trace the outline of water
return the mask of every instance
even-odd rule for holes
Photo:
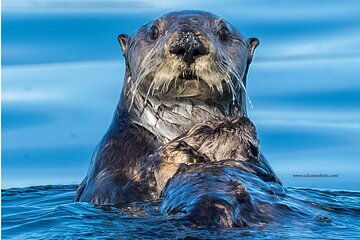
[[[287,197],[281,198],[281,202],[278,206],[282,211],[276,222],[266,226],[247,229],[234,228],[230,229],[205,229],[188,227],[185,221],[165,217],[158,214],[158,203],[137,203],[121,208],[97,206],[86,203],[76,203],[72,201],[77,185],[49,185],[47,186],[8,189],[2,192],[3,209],[2,234],[3,239],[15,238],[17,239],[160,239],[285,239],[293,238],[300,239],[308,238],[319,239],[355,239],[359,236],[360,226],[359,218],[360,210],[360,193],[356,192],[287,188]]]
[[[220,4],[201,1],[156,1],[120,2],[106,1],[99,3],[83,1],[3,1],[2,20],[2,190],[2,208],[3,238],[31,239],[92,238],[95,234],[98,238],[169,237],[236,238],[240,236],[252,238],[357,238],[359,230],[359,203],[360,109],[360,4],[356,1],[272,1],[272,6],[266,1],[230,1]],[[124,71],[120,48],[116,40],[118,33],[133,33],[138,26],[164,13],[177,9],[199,9],[211,11],[232,23],[247,36],[257,36],[261,42],[250,70],[248,80],[248,92],[255,108],[249,108],[249,115],[257,127],[262,149],[274,170],[287,188],[287,195],[284,204],[297,206],[274,223],[259,229],[238,229],[212,230],[187,228],[184,222],[166,219],[158,214],[155,205],[139,204],[129,209],[102,208],[83,203],[71,203],[76,186],[85,175],[93,149],[108,127],[120,93]],[[327,174],[333,177],[299,177],[298,174]],[[300,208],[310,209],[311,214],[304,216]],[[315,190],[310,188],[343,190]]]

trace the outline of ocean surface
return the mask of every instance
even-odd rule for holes
[[[108,206],[97,206],[87,203],[73,203],[73,198],[77,185],[50,185],[46,186],[7,189],[2,191],[2,239],[9,239],[358,239],[360,230],[359,216],[360,212],[360,193],[356,192],[287,188],[286,195],[277,207],[281,210],[281,214],[277,215],[277,220],[271,224],[249,228],[236,228],[216,229],[189,227],[186,221],[172,217],[162,216],[158,211],[158,203],[136,203],[120,208]]]
[[[109,0],[96,2],[87,0],[72,1],[62,0],[4,0],[2,4],[2,100],[2,239],[104,239],[163,238],[244,239],[277,239],[302,238],[353,239],[360,238],[360,68],[360,0],[290,1],[280,0],[230,1],[139,1]],[[184,222],[170,219],[157,213],[157,203],[135,203],[120,209],[73,202],[76,186],[85,176],[92,152],[109,125],[122,88],[124,63],[117,37],[120,33],[132,34],[139,26],[169,11],[184,9],[197,9],[210,11],[228,20],[246,36],[259,38],[261,43],[256,52],[248,77],[248,93],[252,103],[248,105],[249,116],[256,125],[263,152],[274,170],[287,188],[286,198],[281,201],[290,208],[276,223],[254,229],[228,229],[218,230],[189,228]]]

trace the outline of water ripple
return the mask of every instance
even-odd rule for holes
[[[286,188],[286,194],[279,198],[282,202],[274,206],[279,210],[278,221],[263,228],[259,227],[244,229],[237,228],[217,230],[190,228],[185,220],[170,219],[159,214],[158,209],[159,203],[135,203],[119,208],[108,206],[96,206],[86,203],[76,203],[72,202],[77,185],[50,185],[34,187],[17,188],[2,190],[2,239],[18,238],[25,239],[61,239],[65,238],[98,239],[132,239],[136,238],[149,239],[237,239],[241,237],[251,237],[251,239],[276,239],[280,237],[313,238],[345,238],[349,236],[354,237],[360,230],[360,225],[358,219],[360,212],[360,192],[350,191],[338,191],[290,188]]]

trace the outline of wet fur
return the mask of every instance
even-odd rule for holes
[[[254,126],[246,117],[246,76],[255,49],[258,44],[256,39],[247,39],[228,23],[210,13],[198,11],[183,11],[170,13],[141,27],[132,37],[125,35],[119,37],[126,63],[126,71],[123,91],[109,129],[94,152],[87,175],[80,185],[75,200],[90,202],[97,204],[117,204],[154,199],[160,196],[165,197],[163,212],[172,213],[175,202],[168,199],[176,196],[169,195],[169,190],[186,183],[189,176],[196,172],[201,172],[212,175],[218,166],[219,171],[225,170],[224,166],[231,166],[259,177],[259,185],[264,181],[279,182],[260,152]],[[183,62],[169,53],[169,46],[176,41],[179,28],[185,26],[195,29],[199,37],[209,49],[209,55],[199,57],[190,69],[199,78],[187,81],[178,78],[185,67]],[[215,210],[213,218],[207,218],[199,213],[194,219],[216,219],[224,226],[241,223],[234,220],[232,212],[223,204],[210,199],[201,201],[210,201]],[[216,35],[216,27],[221,24],[227,25],[232,32],[231,39],[226,43],[220,42]],[[149,40],[148,29],[155,24],[162,30],[162,37],[155,41]],[[244,190],[240,195],[247,192],[244,187],[238,187]],[[223,182],[223,187],[228,188],[227,183]],[[243,185],[239,182],[235,187]]]

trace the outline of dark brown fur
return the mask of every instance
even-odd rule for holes
[[[211,122],[208,126],[201,125],[189,132],[189,136],[183,135],[184,141],[178,143],[181,151],[187,148],[192,151],[194,161],[201,162],[208,158],[218,161],[223,157],[236,159],[250,147],[233,139],[230,131],[226,138],[217,139],[218,143],[208,149],[199,146],[201,141],[216,141],[206,132],[210,129],[217,129],[216,124],[219,119],[226,120],[246,116],[246,75],[256,47],[259,43],[257,39],[244,37],[230,24],[216,16],[206,12],[196,11],[183,11],[170,13],[141,27],[133,36],[120,35],[119,39],[126,62],[126,71],[123,92],[109,129],[94,152],[87,175],[80,185],[77,192],[76,201],[84,201],[99,204],[117,204],[126,202],[143,200],[154,197],[148,194],[153,186],[143,183],[151,180],[142,177],[142,170],[150,155],[156,152],[159,147],[187,132],[196,125]],[[187,56],[182,57],[174,48],[179,46],[185,31],[195,36],[196,44],[202,48],[199,54],[190,61]],[[227,40],[219,35],[220,30],[225,27],[229,30],[229,34]],[[154,26],[158,28],[159,36],[154,40],[151,30]],[[189,68],[193,73],[186,77],[180,78]],[[160,77],[155,74],[166,73]],[[212,151],[214,156],[207,156]],[[171,144],[166,147],[171,150]],[[162,185],[166,184],[164,179]],[[216,131],[212,134],[216,136]]]
[[[260,152],[255,128],[251,121],[245,117],[237,118],[199,124],[177,138],[161,147],[151,156],[143,168],[142,179],[147,179],[142,186],[149,185],[148,189],[154,197],[163,199],[159,210],[168,215],[180,214],[197,226],[207,226],[226,227],[239,226],[243,227],[271,222],[272,218],[271,214],[274,209],[271,204],[267,204],[266,200],[271,198],[273,194],[282,194],[281,184],[264,157]]]

